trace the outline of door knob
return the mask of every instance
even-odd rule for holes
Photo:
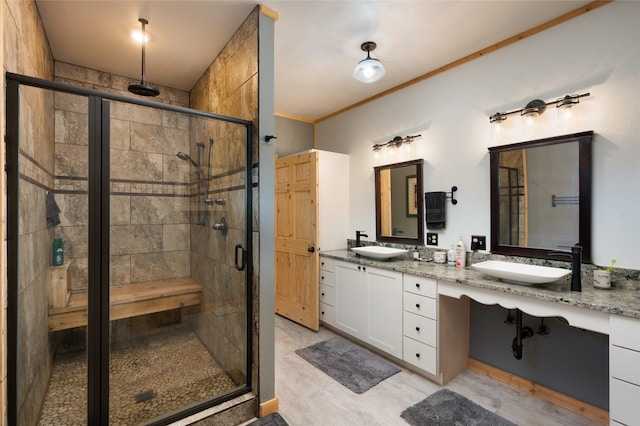
[[[315,251],[315,247],[313,246],[309,246],[307,250],[310,253],[314,253]]]

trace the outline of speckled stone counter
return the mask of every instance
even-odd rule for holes
[[[607,313],[640,319],[640,285],[618,288],[614,287],[610,290],[603,290],[594,288],[590,280],[582,279],[582,292],[570,292],[570,277],[564,278],[552,283],[527,286],[514,284],[490,277],[469,267],[465,268],[459,268],[428,262],[409,260],[405,257],[389,260],[376,260],[358,256],[348,250],[343,250],[324,251],[319,254],[328,258],[375,267],[472,286],[547,301],[584,308]]]

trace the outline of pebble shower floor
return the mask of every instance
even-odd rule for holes
[[[111,350],[110,377],[111,392],[110,405],[110,426],[130,426],[141,423],[212,396],[220,395],[235,388],[235,384],[213,358],[193,332],[183,329],[176,329],[166,333],[142,339],[135,344]],[[38,426],[66,426],[86,424],[86,359],[84,350],[57,355],[54,363]],[[180,360],[180,364],[176,366],[176,360]]]

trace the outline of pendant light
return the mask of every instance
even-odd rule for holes
[[[143,18],[139,18],[139,22],[141,23],[142,27],[141,35],[142,53],[142,76],[140,84],[134,84],[128,86],[128,90],[133,93],[138,95],[145,96],[150,96],[154,97],[159,95],[159,90],[149,85],[146,80],[145,75],[145,70],[146,66],[145,61],[145,51],[146,39],[145,26],[149,22]]]
[[[370,57],[370,52],[374,50],[377,46],[375,42],[369,41],[362,43],[361,49],[367,52],[367,58],[358,63],[353,73],[353,78],[358,81],[364,83],[372,83],[381,79],[385,74],[385,69],[379,60]]]

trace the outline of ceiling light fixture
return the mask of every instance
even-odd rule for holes
[[[489,119],[490,123],[499,125],[506,120],[509,115],[518,114],[525,117],[530,118],[538,116],[544,113],[547,106],[554,105],[558,108],[569,108],[578,103],[580,98],[590,96],[590,93],[567,95],[557,99],[555,101],[545,102],[539,99],[532,100],[523,108],[516,110],[505,112],[498,112],[490,116]]]
[[[131,33],[131,37],[137,42],[141,44],[144,39],[144,42],[148,42],[149,40],[148,36],[143,36],[142,32],[140,30],[136,30]]]
[[[159,95],[159,90],[149,85],[146,80],[145,75],[145,70],[146,66],[145,59],[145,55],[146,37],[145,26],[149,22],[143,18],[139,18],[139,22],[141,23],[142,27],[141,35],[142,55],[142,75],[140,84],[134,84],[128,86],[128,91],[135,94],[143,96],[152,96],[154,97]]]
[[[384,76],[386,71],[380,61],[370,57],[370,52],[374,50],[377,46],[375,42],[369,41],[362,43],[361,49],[367,52],[367,58],[359,62],[353,72],[353,78],[358,81],[364,83],[372,83],[378,81]]]

